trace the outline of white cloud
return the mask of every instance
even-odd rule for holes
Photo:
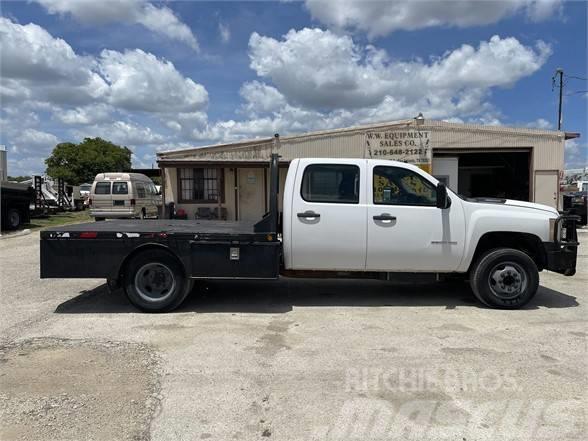
[[[20,25],[0,16],[0,36],[2,47],[0,54],[0,70],[3,98],[13,99],[33,98],[38,101],[48,100],[61,103],[85,101],[95,99],[103,95],[107,87],[102,78],[92,70],[95,61],[90,57],[78,56],[64,40],[52,37],[46,30],[35,24]]]
[[[43,155],[51,151],[60,140],[55,135],[32,128],[26,128],[17,136],[12,139],[12,152],[20,154],[36,154]]]
[[[121,109],[136,110],[147,112],[181,112],[201,110],[207,106],[208,96],[205,87],[181,75],[170,62],[138,49],[121,52],[104,49],[98,58],[77,55],[64,40],[51,36],[46,30],[35,24],[20,25],[0,16],[0,35],[2,46],[0,53],[0,91],[7,102],[26,100],[60,106],[72,106],[81,107],[96,103],[111,104]],[[72,113],[65,117],[76,120]]]
[[[41,174],[41,171],[45,169],[44,157],[37,155],[22,157],[16,159],[9,157],[7,161],[8,171],[9,176],[29,176]]]
[[[398,30],[412,30],[440,26],[466,27],[490,24],[523,11],[532,21],[539,21],[551,17],[561,8],[562,0],[513,0],[491,1],[462,0],[456,1],[425,0],[417,1],[383,1],[361,0],[306,0],[306,6],[313,18],[337,29],[347,29],[365,31],[371,38],[385,35]]]
[[[166,142],[179,142],[188,130],[202,128],[208,101],[208,93],[203,86],[182,75],[171,62],[138,49],[121,52],[104,49],[99,56],[79,56],[65,40],[54,37],[36,23],[23,25],[0,16],[0,91],[3,104],[0,119],[0,141],[10,147],[14,174],[28,172],[31,164],[40,164],[37,173],[43,169],[43,161],[28,160],[36,156],[45,158],[60,138],[77,141],[87,137],[101,136],[116,143],[154,150],[156,146]],[[157,121],[176,121],[178,125],[169,133],[169,127]]]
[[[83,127],[72,131],[76,139],[82,139],[88,137],[94,137],[98,136],[108,140],[116,144],[132,147],[163,143],[166,137],[158,133],[154,132],[151,128],[143,126],[134,122],[126,121],[115,121],[115,122]]]
[[[77,20],[88,25],[99,25],[114,22],[121,22],[142,25],[151,31],[165,36],[171,39],[183,42],[195,50],[199,49],[197,40],[190,28],[177,17],[171,9],[165,6],[157,7],[150,3],[143,0],[110,0],[106,1],[88,0],[37,0],[49,13],[64,15],[69,14]]]
[[[225,43],[229,42],[229,41],[231,37],[230,27],[222,22],[219,22],[218,27],[220,37],[222,42]]]
[[[588,143],[581,143],[576,139],[572,139],[565,142],[565,153],[564,153],[566,169],[570,169],[583,168],[588,167]]]
[[[520,79],[532,74],[542,66],[551,53],[549,46],[539,40],[535,48],[526,47],[514,38],[501,38],[495,35],[489,41],[480,42],[478,49],[466,44],[428,62],[392,60],[385,51],[370,45],[364,47],[354,43],[351,37],[317,29],[306,28],[299,31],[291,30],[280,41],[253,33],[249,43],[251,67],[261,77],[270,79],[288,101],[306,108],[325,110],[362,108],[386,105],[386,98],[389,105],[405,107],[411,103],[418,103],[422,109],[428,108],[453,107],[463,113],[477,109],[482,99],[490,88],[500,86],[510,86]]]
[[[98,104],[94,105],[90,105],[82,107],[78,107],[71,109],[55,109],[54,114],[55,118],[64,124],[69,125],[83,125],[94,124],[106,121],[110,119],[111,115],[114,111],[112,107],[105,104]]]
[[[247,119],[210,122],[206,121],[201,128],[196,128],[189,133],[193,140],[212,142],[268,136],[276,132],[283,134],[410,118],[422,111],[430,119],[441,119],[492,125],[502,125],[502,116],[488,100],[494,87],[509,87],[538,70],[550,55],[551,49],[542,42],[537,42],[534,48],[522,45],[517,39],[494,37],[475,46],[464,45],[426,62],[419,60],[392,60],[386,52],[373,46],[362,46],[354,43],[351,37],[317,29],[289,31],[280,41],[253,33],[249,42],[251,66],[259,76],[274,85],[255,80],[242,85],[240,93],[244,101],[241,111]],[[534,124],[545,125],[546,121],[538,119]]]
[[[110,104],[124,109],[154,112],[182,112],[199,110],[205,107],[208,101],[208,95],[206,89],[192,80],[184,77],[177,71],[172,63],[158,58],[139,49],[122,53],[111,50],[103,50],[98,61],[100,71],[110,86],[108,100]]]
[[[258,81],[251,81],[243,84],[240,90],[240,94],[245,101],[244,110],[250,114],[254,114],[277,111],[286,105],[286,99],[276,88],[260,82]]]
[[[539,118],[534,121],[525,124],[525,127],[546,130],[550,130],[554,127],[552,123],[547,120],[543,118]]]

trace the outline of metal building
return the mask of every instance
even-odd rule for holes
[[[490,196],[532,201],[557,207],[559,199],[559,179],[564,167],[564,140],[580,137],[577,133],[521,128],[450,123],[442,121],[426,120],[421,117],[408,120],[280,137],[278,143],[274,137],[157,153],[158,163],[162,170],[164,202],[172,202],[187,212],[189,219],[214,217],[232,220],[257,220],[268,209],[268,161],[273,150],[281,154],[280,191],[282,191],[289,162],[297,157],[320,157],[387,158],[415,163],[431,173],[459,193],[469,197]]]

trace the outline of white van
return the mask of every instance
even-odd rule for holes
[[[94,217],[96,221],[103,220],[107,218],[143,218],[151,216],[158,216],[162,200],[160,195],[151,179],[142,174],[134,173],[118,173],[101,173],[96,176],[91,189],[89,202],[90,208],[90,215]]]

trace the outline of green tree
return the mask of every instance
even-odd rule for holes
[[[68,143],[69,142],[57,144],[50,157],[45,160],[47,167],[46,173],[53,178],[62,178],[71,185],[77,185],[87,182],[92,182],[97,173],[129,171],[131,167],[131,151],[126,147],[122,147],[100,138],[85,138],[80,144]]]
[[[20,182],[25,181],[31,179],[31,176],[7,176],[7,181],[16,182]]]

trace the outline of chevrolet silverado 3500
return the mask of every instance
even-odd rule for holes
[[[295,159],[290,164],[284,189],[282,221],[278,212],[278,155],[274,154],[270,162],[270,209],[257,224],[225,221],[123,220],[54,227],[41,232],[41,278],[106,278],[110,287],[122,286],[132,304],[147,312],[171,311],[183,302],[196,279],[275,279],[282,275],[293,277],[359,277],[386,278],[392,273],[426,273],[468,276],[473,293],[481,302],[490,307],[511,309],[521,307],[531,300],[538,289],[539,271],[548,270],[571,276],[575,274],[577,248],[576,219],[545,205],[504,199],[463,199],[418,167],[395,161],[367,159]]]

